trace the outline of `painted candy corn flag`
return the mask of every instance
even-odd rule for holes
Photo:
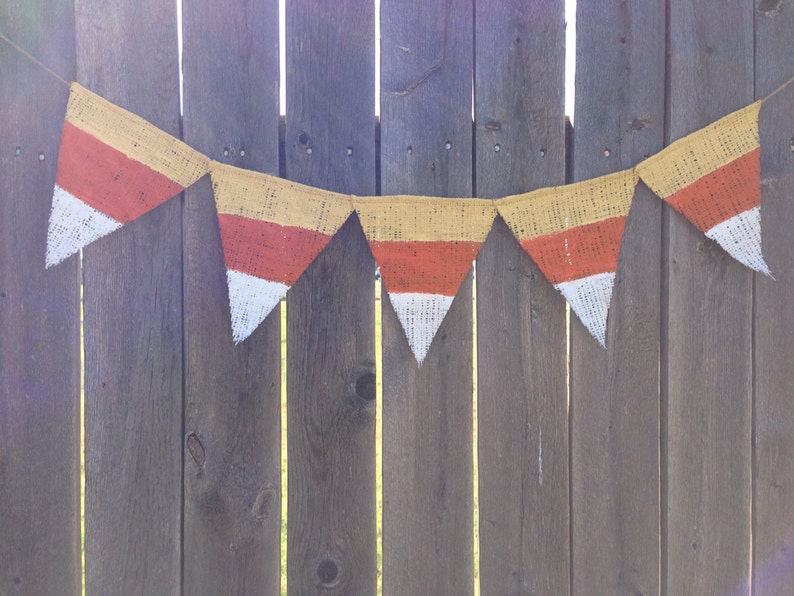
[[[704,128],[676,141],[660,152],[639,164],[636,168],[640,177],[654,192],[682,214],[707,236],[715,241],[735,259],[754,270],[770,274],[761,249],[760,204],[761,197],[760,178],[760,141],[758,129],[758,118],[761,105],[760,101],[730,114]]]
[[[637,180],[632,169],[590,180],[559,187],[546,188],[497,200],[497,209],[525,250],[533,259],[547,278],[565,297],[574,311],[590,332],[601,344],[605,346],[606,324],[625,221],[629,211]]]
[[[392,305],[403,327],[409,344],[419,364],[423,361],[460,285],[471,267],[491,227],[496,214],[493,201],[481,199],[454,199],[413,196],[384,196],[353,199],[362,227],[378,266]]]
[[[73,82],[71,89],[63,128],[47,238],[46,267],[55,265],[87,245],[167,201],[208,172],[209,159],[177,139],[152,125],[143,119],[109,102]]]
[[[220,232],[227,273],[233,337],[236,344],[248,337],[261,323],[348,218],[353,210],[350,196],[321,190],[268,175],[214,163],[211,174],[218,214]]]

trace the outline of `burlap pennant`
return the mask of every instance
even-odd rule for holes
[[[414,196],[384,196],[380,197],[353,198],[355,208],[376,261],[393,307],[401,322],[409,344],[419,364],[423,361],[460,285],[471,267],[492,225],[496,212],[493,201],[481,199],[455,199]]]
[[[659,196],[681,213],[708,237],[716,241],[735,259],[754,270],[770,274],[761,249],[760,204],[760,139],[758,129],[758,118],[761,105],[759,101],[747,107],[732,113],[704,128],[676,141],[660,152],[639,164],[636,169],[641,179]]]
[[[565,297],[576,314],[601,345],[605,345],[606,324],[623,230],[638,178],[632,169],[590,180],[565,186],[548,188],[496,200],[498,211],[524,248],[551,282]]]
[[[353,212],[350,196],[326,191],[292,182],[269,175],[213,163],[211,174],[217,207],[221,239],[227,272],[232,328],[235,343],[242,341],[256,329]]]
[[[113,231],[173,197],[208,172],[209,159],[172,136],[158,129],[143,119],[111,103],[77,84],[72,83],[63,129],[47,239],[46,267],[55,265],[95,240]]]

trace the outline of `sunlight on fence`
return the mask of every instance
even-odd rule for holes
[[[81,276],[79,290],[80,296],[79,300],[80,322],[80,378],[79,430],[80,447],[79,451],[80,463],[80,534],[81,556],[81,592],[85,596],[86,588],[86,576],[85,572],[86,566],[85,552],[86,548],[85,533],[85,492],[86,487],[85,466],[85,358],[84,331],[84,316],[83,293],[84,289]],[[82,249],[79,258],[82,266]]]
[[[280,304],[281,354],[281,402],[280,406],[281,418],[281,538],[281,594],[287,594],[287,525],[288,521],[287,512],[288,477],[287,418],[287,377],[286,373],[287,353],[287,346],[286,317],[287,305],[286,300],[282,299]]]
[[[479,571],[479,521],[478,444],[478,393],[477,372],[478,368],[477,333],[477,294],[476,261],[472,270],[473,279],[472,288],[472,407],[472,471],[473,493],[473,563],[474,595],[479,596],[480,592]]]

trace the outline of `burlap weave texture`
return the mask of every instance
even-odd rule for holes
[[[144,164],[184,187],[188,187],[209,171],[210,159],[178,139],[154,126],[144,119],[120,107],[89,91],[78,84],[73,83],[67,108],[66,120],[109,145],[134,160]]]

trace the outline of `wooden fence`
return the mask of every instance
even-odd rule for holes
[[[598,346],[574,316],[567,327],[565,303],[498,220],[477,262],[476,315],[478,444],[473,445],[472,279],[465,281],[422,367],[417,369],[390,303],[382,300],[383,451],[382,584],[384,594],[471,594],[477,583],[482,594],[794,594],[794,205],[794,91],[765,102],[761,115],[764,251],[776,282],[743,268],[640,185],[628,221],[609,321],[607,351]],[[290,594],[372,594],[377,585],[374,261],[353,217],[287,296],[286,366],[289,491],[281,495],[281,328],[276,314],[238,347],[231,342],[225,275],[210,184],[205,178],[187,192],[51,270],[43,269],[48,214],[68,87],[0,39],[0,594],[77,594],[81,591],[80,394],[85,381],[85,587],[88,594],[279,594],[281,499],[288,503],[287,577]],[[1,0],[0,31],[57,75],[80,83],[178,137],[214,159],[340,192],[496,197],[628,169],[670,142],[764,96],[794,74],[794,0],[579,0],[575,127],[567,145],[564,110],[564,0],[380,0],[380,121],[374,119],[376,15],[372,1],[286,0],[286,122],[279,127],[278,0],[183,0],[184,105],[181,114],[176,5],[173,0]],[[478,469],[478,575],[474,578],[474,464]]]

